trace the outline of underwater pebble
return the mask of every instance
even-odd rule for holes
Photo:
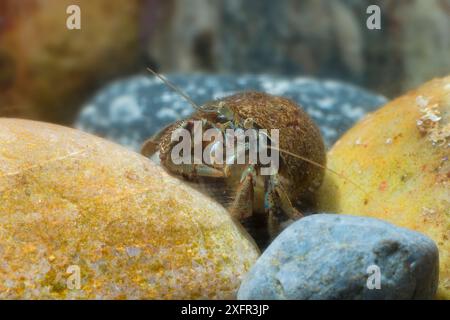
[[[440,256],[438,299],[450,299],[450,162],[446,160],[450,156],[450,96],[444,88],[450,83],[450,77],[436,78],[400,96],[365,118],[348,131],[327,153],[327,167],[335,172],[343,173],[352,183],[327,170],[322,186],[317,194],[318,211],[378,218],[400,226],[420,232],[430,237],[438,245]],[[355,141],[362,142],[355,145]]]
[[[234,299],[242,278],[260,254],[245,231],[234,223],[226,210],[218,204],[169,175],[149,160],[118,145],[76,130],[46,123],[23,120],[0,118],[0,135],[9,138],[0,142],[0,299]],[[75,279],[79,276],[79,287]]]
[[[318,214],[306,217],[292,224],[277,237],[261,256],[245,278],[238,292],[238,299],[429,299],[434,297],[437,289],[438,275],[438,249],[431,239],[417,232],[398,227],[378,219],[334,214]],[[381,276],[378,288],[375,276],[377,266]]]
[[[387,101],[383,96],[373,94],[361,88],[344,83],[328,80],[319,80],[301,77],[294,78],[260,75],[256,76],[248,75],[237,76],[227,75],[173,75],[166,77],[191,97],[198,104],[230,95],[239,91],[256,90],[293,99],[303,107],[319,126],[327,144],[330,145],[339,138],[342,133],[368,112],[373,110]],[[166,125],[180,119],[187,117],[193,112],[193,108],[178,94],[174,92],[159,80],[150,76],[136,76],[110,84],[91,99],[82,109],[75,126],[81,129],[109,139],[138,151],[142,143]]]

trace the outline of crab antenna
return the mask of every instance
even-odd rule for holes
[[[348,182],[357,188],[362,192],[368,197],[370,197],[368,193],[359,185],[344,175],[336,171],[316,162],[307,158],[291,152],[286,150],[275,147],[270,146],[266,146],[269,148],[280,152],[292,156],[316,166],[328,171],[336,175],[344,180]]]
[[[193,107],[197,110],[202,111],[201,109],[189,96],[176,86],[170,82],[164,77],[150,68],[148,66],[147,69],[151,73],[158,78],[165,84],[181,96]]]

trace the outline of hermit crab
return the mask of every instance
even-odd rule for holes
[[[245,92],[236,94],[198,106],[186,95],[160,75],[149,70],[184,97],[195,107],[196,111],[192,116],[169,125],[153,137],[145,142],[142,148],[142,155],[158,159],[163,167],[171,173],[188,181],[208,183],[212,181],[214,186],[206,189],[217,190],[217,185],[222,192],[211,192],[219,198],[231,198],[226,204],[232,217],[242,221],[255,216],[263,218],[270,238],[276,236],[281,230],[284,224],[302,217],[302,210],[313,197],[323,180],[326,160],[326,151],[319,129],[305,112],[291,100],[259,92]],[[217,139],[206,145],[204,141],[194,141],[187,153],[194,153],[194,148],[199,148],[211,158],[216,157],[217,146],[231,142],[225,133],[228,129],[241,130],[255,129],[267,139],[263,144],[259,139],[256,148],[265,148],[269,153],[278,152],[279,158],[278,169],[268,174],[262,174],[268,164],[258,160],[253,162],[248,161],[250,157],[249,141],[245,141],[242,150],[245,154],[246,163],[237,163],[233,161],[239,152],[234,149],[234,153],[226,155],[223,163],[208,161],[189,163],[179,163],[173,159],[173,152],[179,140],[173,138],[176,130],[184,130],[195,135],[196,123],[200,123],[204,129],[212,129],[225,134],[225,139],[217,141]],[[272,134],[277,129],[278,137],[276,142]]]

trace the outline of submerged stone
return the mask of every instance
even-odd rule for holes
[[[318,214],[306,217],[295,222],[280,234],[261,256],[243,281],[238,294],[238,299],[429,299],[434,298],[437,288],[439,269],[438,249],[432,240],[417,232],[398,227],[378,219],[330,214]]]

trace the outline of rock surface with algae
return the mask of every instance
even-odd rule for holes
[[[23,120],[0,118],[0,298],[47,299],[95,298],[100,299],[169,299],[234,298],[242,277],[258,257],[258,251],[245,232],[231,220],[225,209],[167,174],[147,159],[114,144],[82,132],[60,126]]]
[[[351,182],[328,172],[319,194],[319,209],[324,211],[376,217],[426,234],[437,243],[440,253],[440,279],[437,298],[450,299],[450,137],[450,77],[435,79],[389,103],[374,113],[369,115],[344,135],[328,153],[328,167],[350,178]]]

